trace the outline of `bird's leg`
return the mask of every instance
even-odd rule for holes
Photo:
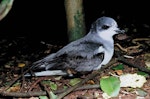
[[[69,77],[73,77],[74,75],[74,74],[78,73],[76,72],[72,69],[68,69],[70,68],[66,69],[66,71]]]

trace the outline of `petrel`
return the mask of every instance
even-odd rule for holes
[[[77,72],[91,72],[91,71],[100,69],[102,65],[106,65],[112,58],[114,53],[114,41],[113,36],[116,34],[120,33],[124,33],[125,31],[119,29],[117,23],[113,18],[104,16],[99,18],[94,22],[93,22],[89,31],[85,36],[68,44],[61,49],[56,52],[57,53],[52,53],[49,55],[37,61],[32,64],[34,70],[35,69],[43,69],[44,67],[44,71],[38,72],[40,73],[36,76],[48,75],[47,73],[51,72],[51,73],[55,73],[59,75],[60,71],[64,73],[69,69],[73,70]],[[58,72],[54,72],[48,71],[51,70],[58,70]]]

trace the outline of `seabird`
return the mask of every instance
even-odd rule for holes
[[[91,72],[91,71],[100,69],[102,65],[106,65],[112,58],[114,53],[114,41],[113,37],[115,34],[124,33],[125,31],[119,29],[117,23],[113,18],[104,16],[99,18],[96,21],[92,23],[90,30],[85,36],[68,44],[61,49],[56,52],[57,53],[52,53],[49,55],[33,63],[32,66],[34,70],[39,69],[43,69],[45,70],[38,73],[35,73],[37,77],[38,76],[50,75],[47,73],[52,73],[52,75],[62,75],[58,73],[62,72],[64,74],[68,74],[66,73],[68,69],[71,69],[77,72]],[[53,72],[48,70],[58,70],[58,72]]]

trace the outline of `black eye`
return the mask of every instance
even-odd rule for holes
[[[103,25],[102,28],[104,29],[108,29],[110,27],[106,25]]]

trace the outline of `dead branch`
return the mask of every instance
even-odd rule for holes
[[[118,59],[117,60],[123,63],[128,65],[129,66],[136,68],[140,69],[139,70],[147,73],[150,74],[150,70],[146,69],[145,67],[136,65],[129,62],[125,59],[124,58],[124,57],[120,55],[120,52],[118,52],[114,53],[118,56]]]
[[[143,51],[144,50],[139,48],[142,47],[143,47],[144,49],[145,45],[138,42],[143,41],[150,41],[150,38],[137,38],[135,39],[134,39],[131,41],[134,45],[135,43],[135,46],[131,46],[126,48],[124,48],[118,43],[115,44],[115,46],[116,46],[122,51],[129,54],[130,55],[134,53],[139,53]]]
[[[6,96],[19,97],[23,97],[21,98],[26,97],[36,96],[43,95],[47,95],[47,92],[45,91],[31,92],[5,92],[7,91],[3,92],[3,94],[1,95]],[[92,85],[86,85],[79,87],[81,88],[77,88],[73,91],[84,90],[91,89],[95,89],[100,88],[99,85],[100,84],[96,84]],[[67,91],[63,89],[61,90],[53,91],[54,94],[59,94],[64,92]]]

